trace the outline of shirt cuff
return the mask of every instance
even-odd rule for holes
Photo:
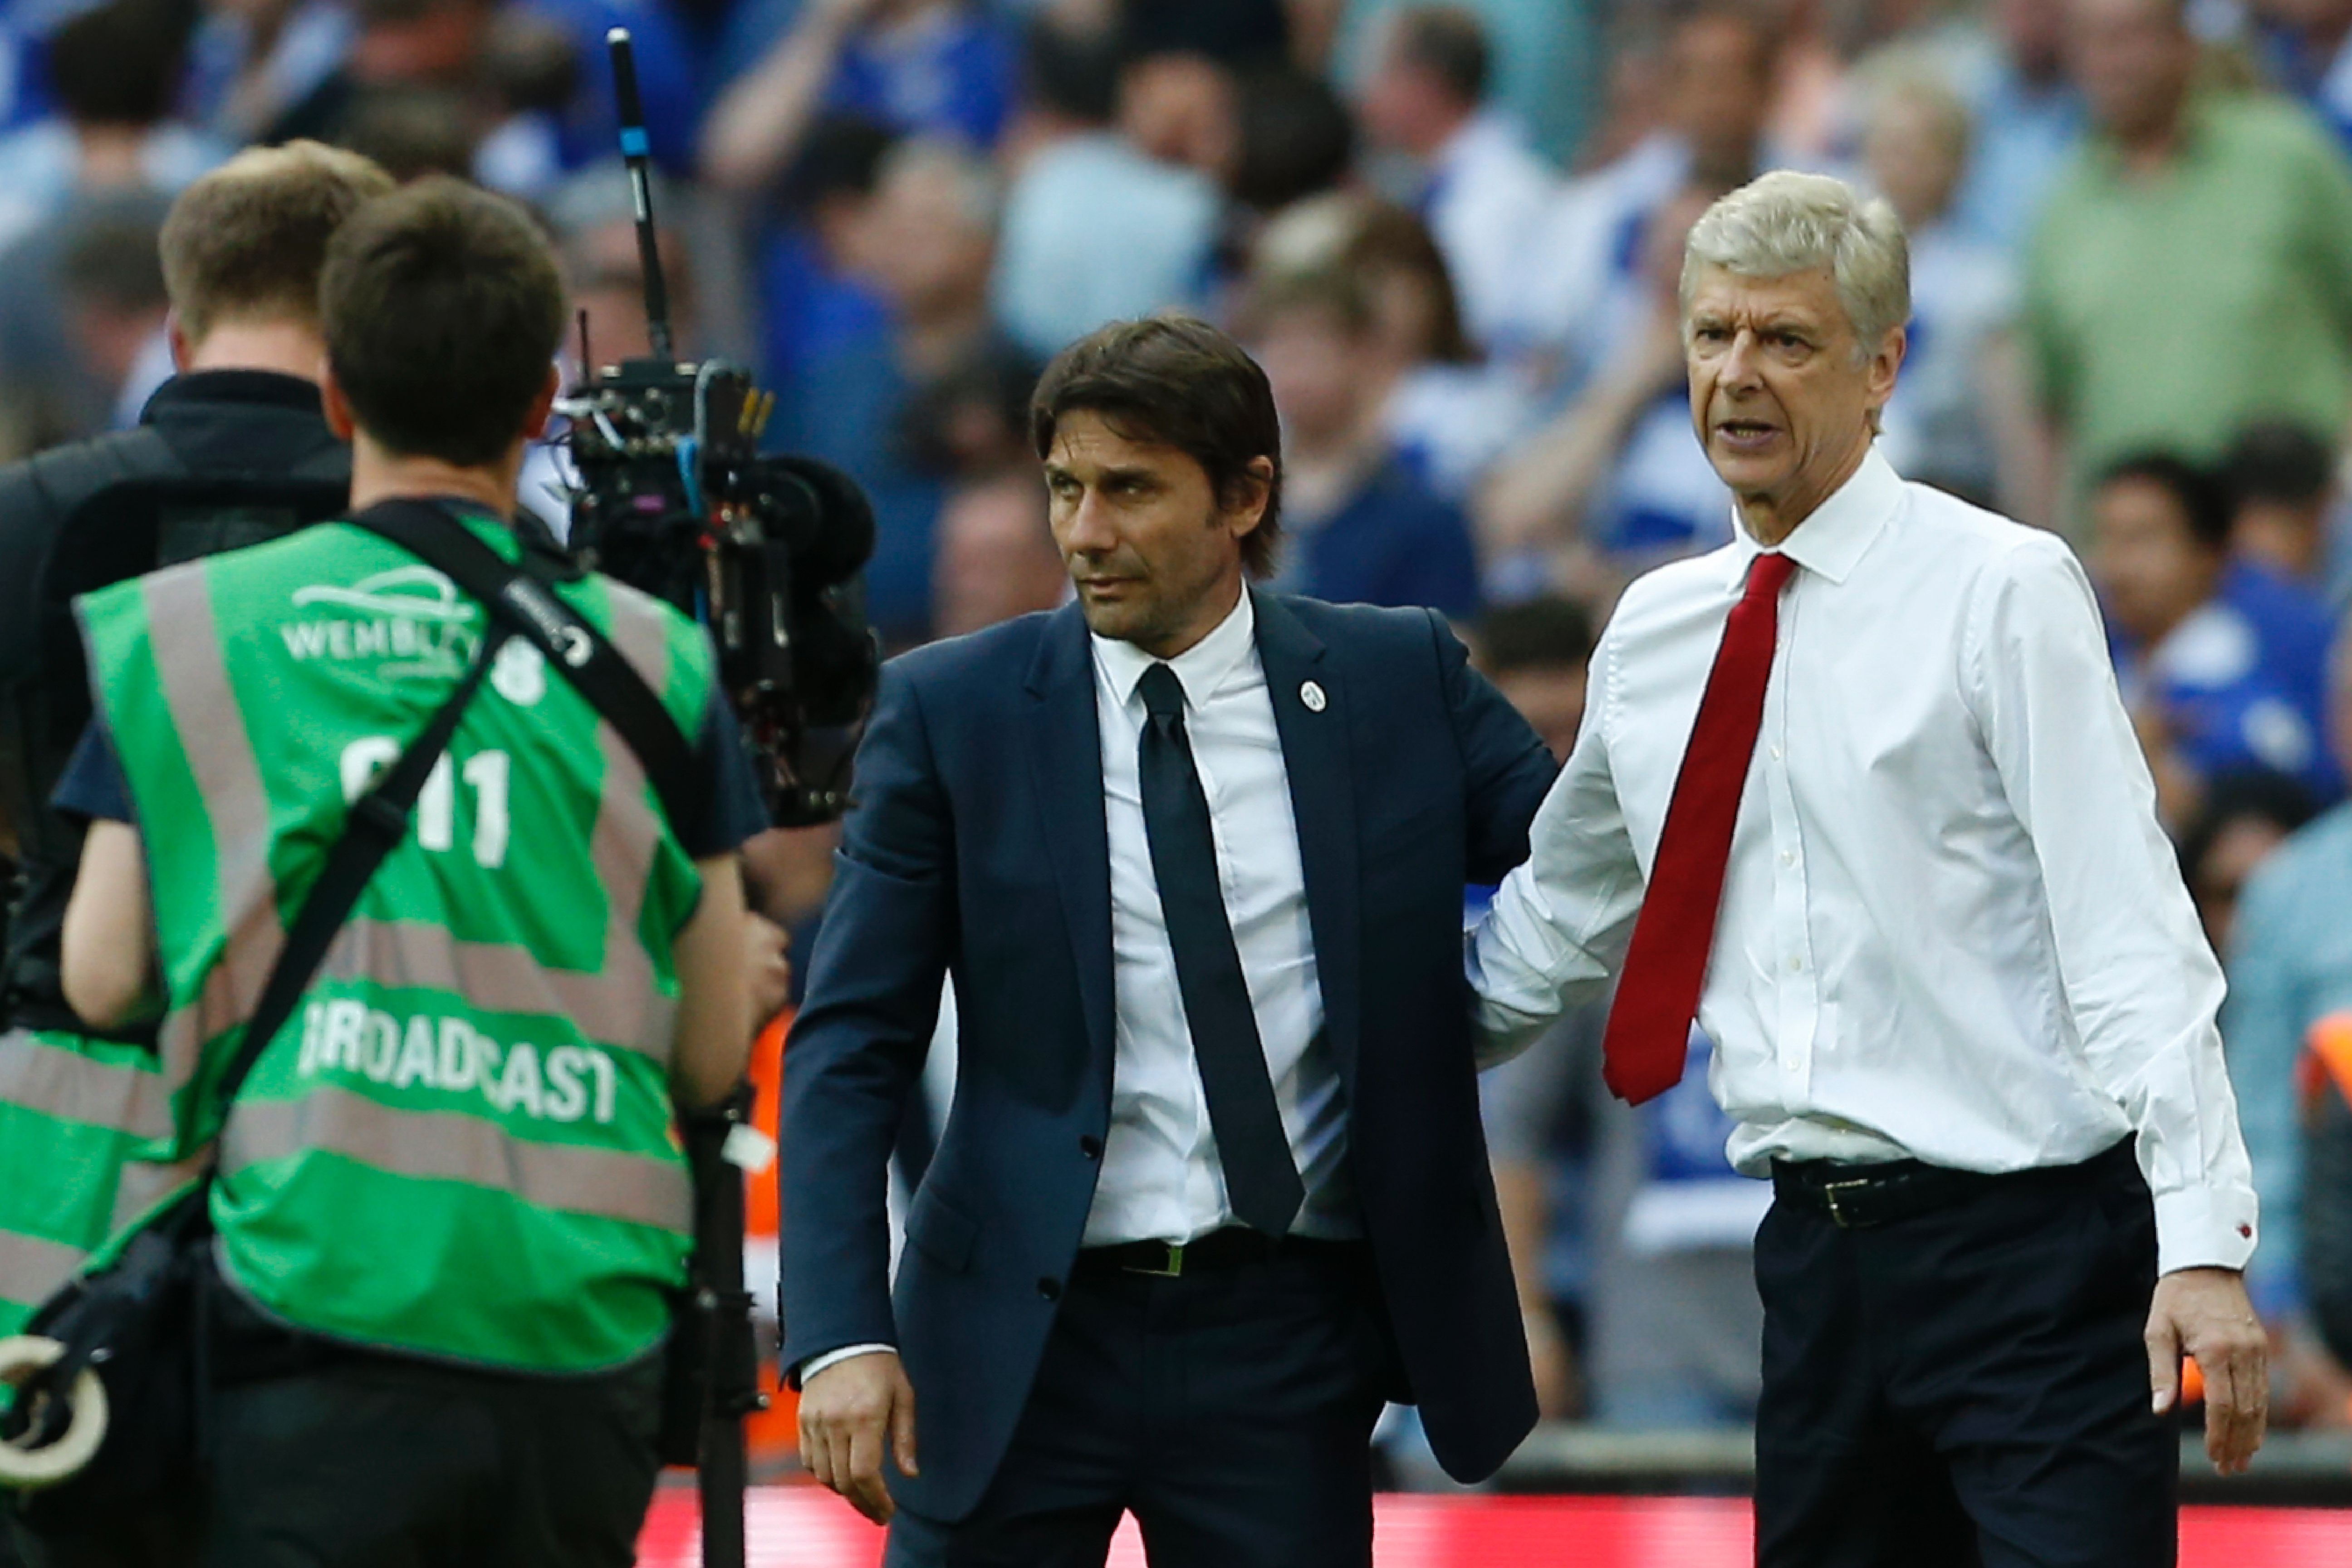
[[[2193,1187],[2157,1194],[2154,1200],[2159,1275],[2201,1267],[2242,1270],[2254,1251],[2258,1237],[2256,1197],[2250,1189],[2226,1187]]]
[[[808,1381],[835,1364],[865,1355],[882,1352],[896,1353],[896,1347],[887,1343],[872,1342],[850,1345],[811,1357],[795,1369],[793,1380],[796,1386],[804,1386]]]

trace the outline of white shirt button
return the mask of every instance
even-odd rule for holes
[[[1803,965],[1801,958],[1792,956],[1787,962],[1788,970],[1792,973],[1801,972]]]
[[[1777,762],[1782,759],[1782,748],[1776,744],[1769,748],[1769,756],[1771,760]]]
[[[1782,851],[1780,858],[1781,865],[1792,868],[1797,862],[1798,857],[1794,850]]]

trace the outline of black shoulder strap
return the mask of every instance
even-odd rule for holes
[[[440,506],[425,500],[394,500],[379,503],[348,521],[408,551],[451,579],[460,590],[479,600],[511,631],[532,644],[617,731],[644,767],[677,835],[691,838],[699,829],[705,792],[698,791],[692,749],[661,700],[605,636],[570,608],[539,579],[508,563]]]
[[[238,1047],[215,1087],[215,1104],[229,1105],[262,1051],[288,1020],[364,889],[389,851],[405,837],[410,813],[436,763],[445,754],[466,708],[478,691],[508,633],[502,626],[487,635],[464,679],[388,772],[353,805],[319,876],[305,897]]]

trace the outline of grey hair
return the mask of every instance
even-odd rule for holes
[[[1845,182],[1828,176],[1783,170],[1769,173],[1718,199],[1695,225],[1688,237],[1679,289],[1681,306],[1686,313],[1701,268],[1711,266],[1747,279],[1775,279],[1806,271],[1827,269],[1857,340],[1857,357],[1868,359],[1887,334],[1908,322],[1911,311],[1907,243],[1900,220],[1885,199],[1862,197]]]

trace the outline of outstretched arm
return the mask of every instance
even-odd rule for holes
[[[1564,1009],[1600,997],[1623,954],[1645,886],[1617,797],[1607,751],[1606,681],[1601,678],[1612,649],[1605,636],[1593,661],[1592,698],[1576,744],[1528,829],[1529,856],[1505,880],[1466,948],[1465,965],[1475,994],[1482,1068],[1509,1058],[1526,1048]]]

